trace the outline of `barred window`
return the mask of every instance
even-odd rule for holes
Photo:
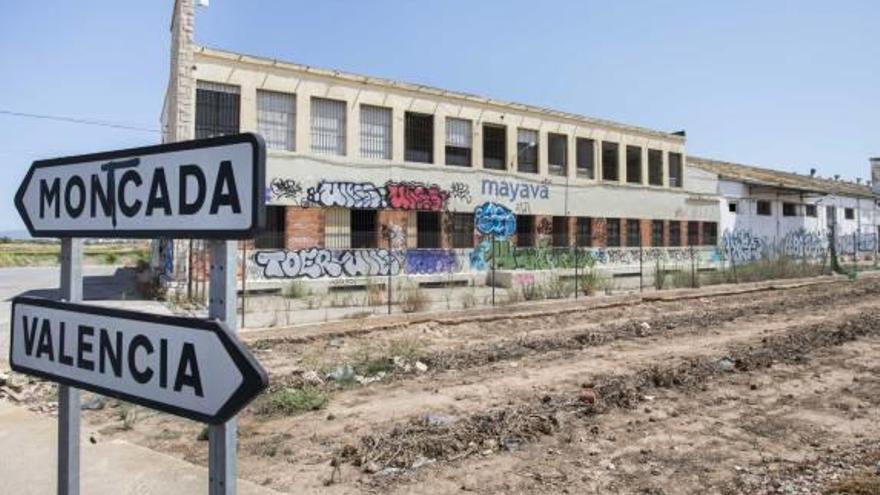
[[[649,175],[648,180],[650,185],[663,186],[663,174],[662,151],[658,150],[650,149],[648,151],[648,167]]]
[[[669,187],[682,188],[683,186],[683,170],[682,155],[679,153],[668,153],[669,169]]]
[[[378,248],[378,243],[377,219],[378,215],[377,210],[367,209],[353,209],[348,211],[350,212],[350,244],[351,248],[355,249]]]
[[[703,245],[717,245],[717,223],[713,222],[705,222],[702,224],[703,230]]]
[[[417,211],[417,248],[428,248],[435,249],[441,247],[441,231],[440,212]]]
[[[699,233],[700,223],[696,221],[688,221],[688,229],[687,236],[688,246],[694,246],[699,245]]]
[[[578,217],[576,221],[576,242],[577,246],[590,246],[592,238],[592,219],[589,217]]]
[[[474,213],[452,213],[452,248],[470,248],[474,247]]]
[[[651,245],[654,247],[665,247],[665,237],[664,222],[661,220],[652,220],[652,226]]]
[[[797,205],[793,203],[784,202],[782,208],[783,216],[790,217],[797,215]]]
[[[766,216],[772,216],[772,209],[770,201],[764,200],[758,200],[756,204],[757,210],[757,215]]]
[[[388,108],[363,104],[360,108],[360,140],[361,156],[367,158],[392,159],[392,110]]]
[[[562,134],[548,133],[548,158],[549,174],[563,176],[567,175],[567,160],[568,156],[567,149],[567,136]]]
[[[519,247],[530,247],[534,246],[534,216],[530,215],[518,215],[516,218],[516,245]]]
[[[483,124],[483,167],[487,169],[506,170],[506,127],[497,125]]]
[[[681,240],[681,221],[670,221],[669,226],[669,246],[674,247],[679,247],[682,245]]]
[[[237,86],[198,80],[196,92],[196,119],[195,124],[196,138],[200,139],[231,134],[237,134],[239,130],[240,100],[240,88]]]
[[[336,155],[344,156],[346,152],[346,103],[342,101],[311,97],[311,136],[312,142],[311,147],[312,151],[319,154]]]
[[[552,219],[552,241],[554,247],[566,247],[569,245],[568,238],[568,217],[562,216],[554,216]]]
[[[445,152],[447,165],[454,165],[471,167],[472,143],[472,124],[470,120],[455,118],[446,118],[446,141]]]
[[[627,177],[626,179],[627,183],[641,183],[642,179],[642,147],[628,145],[626,148],[626,163]]]
[[[589,179],[594,179],[594,142],[592,139],[582,138],[577,138],[576,143],[577,165],[576,163],[577,176]]]
[[[433,115],[410,112],[405,112],[405,161],[414,162],[433,163]]]
[[[601,143],[601,149],[602,153],[601,158],[602,164],[602,179],[606,181],[619,181],[619,158],[618,143],[605,141]]]
[[[638,219],[626,219],[627,241],[627,247],[639,247],[641,244],[641,240],[640,223]]]
[[[257,90],[258,130],[265,140],[267,148],[291,151],[295,150],[295,125],[296,105],[295,94]]]
[[[810,217],[817,217],[817,208],[815,204],[806,204],[804,205],[805,209],[805,216]]]
[[[621,232],[620,219],[614,218],[608,218],[606,221],[606,243],[608,247],[619,247],[621,244]]]
[[[538,173],[538,133],[536,130],[524,129],[518,129],[517,138],[518,172]]]

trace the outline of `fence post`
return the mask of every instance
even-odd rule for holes
[[[738,277],[736,268],[736,264],[735,257],[734,257],[732,249],[731,250],[729,246],[728,249],[728,255],[730,258],[731,266],[734,279],[734,283],[738,283]]]
[[[388,249],[389,253],[388,260],[387,288],[387,314],[392,315],[392,278],[393,258],[394,254],[392,250],[392,238],[390,230],[387,237],[388,239]]]
[[[574,272],[575,276],[574,287],[574,298],[577,299],[578,297],[579,273],[579,253],[578,248],[576,245],[574,248]]]
[[[640,232],[639,237],[639,271],[640,269],[639,276],[639,291],[642,292],[643,290],[643,247],[641,234]]]
[[[492,306],[494,307],[496,303],[495,298],[496,271],[496,255],[495,236],[493,233],[490,238],[491,240],[492,250],[491,281],[491,290]]]
[[[696,275],[695,262],[693,244],[689,245],[689,249],[691,261],[691,287],[696,289],[696,278],[695,280]]]
[[[854,270],[858,272],[858,254],[859,248],[858,244],[859,240],[858,236],[858,232],[853,232],[853,254]]]

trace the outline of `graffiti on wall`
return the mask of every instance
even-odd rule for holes
[[[302,193],[302,187],[300,183],[293,179],[287,179],[279,177],[271,179],[268,189],[270,200],[281,200],[298,201],[301,193]]]
[[[420,210],[439,211],[445,209],[450,193],[442,189],[437,185],[426,185],[414,182],[388,182],[385,186],[388,204],[392,209],[411,210]]]
[[[515,214],[507,207],[497,203],[491,202],[486,202],[477,207],[474,212],[475,225],[477,230],[480,234],[495,236],[496,239],[505,239],[513,235],[516,231],[516,221]]]
[[[419,210],[440,211],[445,209],[451,193],[444,190],[436,184],[426,184],[415,182],[394,182],[390,181],[381,186],[368,182],[328,181],[322,181],[314,187],[308,188],[304,206],[338,207],[351,208],[366,208],[375,209],[388,208],[404,210]]]
[[[722,251],[726,257],[732,258],[737,263],[742,263],[760,259],[766,251],[766,242],[764,238],[753,233],[752,231],[744,229],[736,229],[735,231],[727,230],[722,234],[721,245]]]
[[[393,253],[386,249],[352,249],[334,250],[322,248],[310,248],[293,251],[283,250],[259,251],[254,256],[254,262],[261,267],[263,278],[306,278],[313,279],[325,277],[333,278],[342,277],[375,276],[400,274],[402,261]]]
[[[405,257],[405,270],[407,274],[426,274],[453,273],[459,271],[460,267],[456,253],[452,250],[438,249],[417,249],[407,251]]]
[[[470,188],[468,184],[461,182],[453,182],[450,187],[450,191],[451,197],[455,199],[463,202],[469,205],[472,201],[472,196],[471,198]]]
[[[789,231],[780,241],[758,235],[747,229],[739,229],[725,231],[721,240],[720,254],[727,259],[732,258],[735,263],[742,263],[755,261],[764,257],[780,255],[800,259],[818,259],[827,255],[829,247],[828,233],[824,231],[811,231],[804,228]],[[836,246],[838,254],[854,254],[857,247],[860,252],[875,252],[877,236],[871,233],[845,234],[838,236]]]
[[[549,187],[547,183],[534,184],[503,180],[483,179],[481,183],[481,193],[485,196],[491,196],[503,198],[511,201],[535,199],[549,199]]]
[[[814,259],[819,258],[825,255],[828,245],[827,236],[823,233],[809,231],[803,228],[799,228],[786,234],[783,240],[782,248],[784,255],[789,257]]]

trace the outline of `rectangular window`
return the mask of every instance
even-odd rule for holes
[[[782,208],[783,216],[788,217],[792,217],[797,215],[797,205],[793,203],[783,202]]]
[[[410,112],[405,112],[405,160],[412,162],[433,163],[433,115]]]
[[[578,217],[576,221],[576,242],[577,246],[585,247],[586,246],[591,246],[592,236],[592,219],[589,217]]]
[[[534,173],[538,173],[538,132],[534,130],[524,129],[518,129],[517,136],[517,160],[519,172]]]
[[[669,246],[674,247],[679,247],[682,245],[681,240],[681,221],[670,221],[669,226]]]
[[[640,227],[640,223],[638,219],[626,219],[627,243],[627,247],[639,247],[641,243]]]
[[[649,175],[648,179],[650,185],[661,186],[663,185],[663,154],[661,150],[648,149],[648,169]]]
[[[440,248],[441,244],[441,235],[440,212],[434,212],[418,211],[416,215],[417,225],[417,248],[429,248],[433,249]]]
[[[530,215],[518,215],[516,219],[516,229],[517,241],[516,243],[518,247],[530,247],[534,245],[534,216]]]
[[[614,218],[608,218],[606,221],[606,243],[608,247],[619,247],[621,244],[621,240],[620,219]]]
[[[613,142],[602,142],[601,146],[602,150],[602,179],[606,181],[619,181],[619,175],[618,144]]]
[[[815,204],[806,204],[804,205],[805,209],[805,216],[810,217],[817,217],[817,208]]]
[[[548,163],[549,171],[550,175],[567,176],[567,136],[560,134],[548,133]]]
[[[637,146],[628,146],[626,148],[626,159],[627,183],[632,183],[639,184],[642,180],[642,148]]]
[[[295,151],[295,132],[296,100],[294,94],[257,90],[258,131],[265,140],[267,148],[291,151]]]
[[[696,221],[689,221],[688,224],[688,229],[687,236],[688,246],[695,246],[699,245],[699,230],[700,224]]]
[[[489,124],[483,124],[483,167],[487,169],[502,170],[506,170],[506,127]]]
[[[717,245],[717,223],[713,222],[702,222],[703,232],[703,245]]]
[[[728,205],[728,211],[731,213],[736,214],[738,211],[738,204],[735,202],[729,202]]]
[[[257,249],[284,249],[286,244],[285,242],[286,230],[286,206],[266,205],[266,229],[255,237],[253,246]]]
[[[594,179],[594,140],[585,138],[577,138],[576,141],[576,166],[578,178],[579,177],[590,179]]]
[[[346,103],[342,101],[311,97],[311,150],[318,154],[345,156],[346,152]]]
[[[239,130],[240,100],[240,88],[236,86],[204,81],[197,81],[196,106],[195,138],[200,139],[231,134],[237,134]]]
[[[470,120],[454,118],[446,118],[446,143],[445,152],[447,165],[453,165],[471,167],[472,142],[472,124]]]
[[[377,229],[377,210],[366,210],[356,209],[350,211],[350,246],[354,249],[372,249],[377,247],[378,236]]]
[[[474,214],[470,213],[452,213],[452,248],[470,248],[474,247]]]
[[[552,219],[552,239],[554,247],[566,247],[569,245],[568,238],[568,217],[560,216],[554,216]]]
[[[855,217],[853,208],[845,208],[844,211],[845,219],[848,220],[853,220]]]
[[[772,216],[772,210],[770,201],[764,200],[758,200],[756,204],[757,210],[757,215],[766,216]]]
[[[651,245],[654,247],[664,247],[666,243],[665,242],[665,235],[664,222],[661,220],[653,220],[651,226],[652,224],[651,239]]]
[[[669,169],[669,183],[670,187],[683,188],[683,170],[682,155],[679,153],[668,153]]]
[[[360,108],[360,142],[361,156],[365,158],[392,159],[392,109],[364,104]]]

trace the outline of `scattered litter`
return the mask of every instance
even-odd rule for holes
[[[731,359],[727,358],[723,358],[718,361],[717,365],[720,370],[725,371],[733,371],[735,368],[735,363]]]
[[[80,406],[81,410],[100,410],[104,408],[106,404],[106,398],[97,394],[90,399],[84,402]]]
[[[320,376],[317,371],[313,370],[308,370],[303,373],[302,376],[303,381],[307,384],[314,385],[321,385],[325,382]]]
[[[428,366],[422,362],[420,361],[416,361],[414,365],[415,368],[417,372],[422,373],[427,372],[428,370]]]
[[[433,427],[437,427],[446,426],[451,424],[457,421],[457,417],[435,413],[429,412],[425,414],[424,422],[426,426]]]
[[[348,381],[354,379],[355,375],[355,371],[351,366],[347,365],[343,365],[338,367],[334,370],[326,375],[326,378],[331,380],[338,381]]]

